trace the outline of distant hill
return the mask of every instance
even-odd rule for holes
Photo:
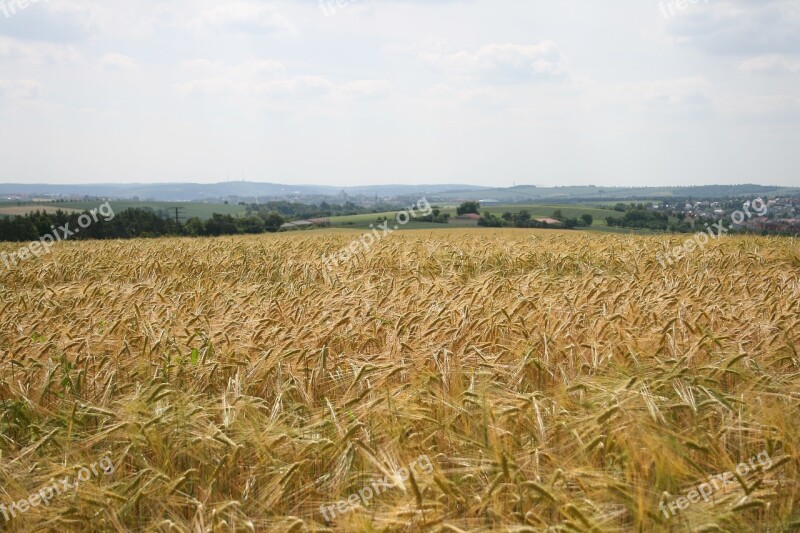
[[[17,194],[38,195],[63,195],[120,198],[124,199],[137,198],[161,201],[205,201],[230,197],[252,198],[256,197],[289,198],[308,196],[328,196],[333,197],[343,191],[352,196],[360,195],[386,197],[422,194],[438,194],[450,191],[475,191],[483,188],[467,185],[387,185],[343,187],[312,185],[292,185],[251,182],[224,182],[211,184],[176,183],[154,184],[97,184],[75,185],[23,184],[0,184],[0,196],[7,196]]]
[[[495,200],[506,203],[603,201],[668,198],[672,197],[719,198],[738,196],[800,194],[800,188],[791,188],[750,184],[738,185],[712,185],[681,187],[607,187],[585,186],[539,187],[526,185],[504,188],[497,188],[463,185],[385,185],[346,187],[318,185],[295,185],[249,182],[225,182],[212,184],[175,183],[155,184],[97,184],[75,185],[21,184],[0,184],[0,198],[15,195],[51,195],[100,197],[174,202],[207,201],[235,198],[286,199],[319,201],[328,197],[334,198],[343,192],[349,196],[410,197],[427,195],[439,201],[476,200]]]
[[[444,198],[472,200],[492,199],[502,202],[576,202],[589,200],[596,201],[605,201],[643,199],[664,199],[673,197],[712,198],[719,198],[758,195],[800,195],[800,188],[791,188],[750,184],[743,185],[713,185],[678,187],[631,187],[627,188],[615,187],[577,186],[551,187],[520,186],[505,188],[483,189],[479,191],[458,191],[443,193]]]

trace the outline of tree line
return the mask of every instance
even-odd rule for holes
[[[109,218],[99,218],[87,226],[81,226],[80,231],[69,238],[74,240],[149,238],[164,236],[212,236],[246,234],[254,234],[279,231],[285,220],[279,213],[272,211],[260,210],[243,217],[215,214],[209,219],[204,221],[195,217],[183,222],[161,216],[150,209],[128,208]],[[25,242],[38,240],[42,236],[53,233],[58,228],[66,226],[73,229],[79,227],[78,218],[90,212],[67,212],[59,210],[53,212],[36,211],[22,215],[0,217],[0,241]]]
[[[480,203],[472,201],[462,203],[457,209],[457,215],[472,214],[479,214],[481,217],[478,222],[478,226],[489,227],[541,228],[552,228],[557,226],[543,221],[536,220],[526,209],[516,213],[506,212],[499,217],[489,212],[480,213]],[[572,229],[580,227],[589,227],[595,222],[591,214],[583,214],[580,218],[574,217],[565,217],[560,209],[556,209],[551,217],[561,223],[561,227],[568,229]]]
[[[657,211],[649,210],[645,205],[641,204],[635,205],[632,204],[624,210],[624,214],[622,218],[610,216],[606,218],[606,224],[610,227],[616,227],[646,229],[658,231],[666,231],[669,226],[669,217],[666,215]],[[622,204],[617,204],[614,209],[616,211],[621,211],[621,207],[626,207]]]

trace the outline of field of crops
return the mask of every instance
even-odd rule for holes
[[[59,243],[51,254],[0,272],[0,527],[8,531],[444,531],[791,531],[800,524],[800,353],[800,242],[788,238],[725,237],[665,270],[655,255],[682,242],[679,238],[529,230],[441,230],[392,233],[332,271],[320,259],[347,246],[359,233],[342,230],[214,239],[174,239]],[[714,475],[732,471],[749,460],[747,472],[727,479],[709,497],[668,512],[668,506]],[[66,477],[81,480],[76,489],[57,494],[42,489]],[[423,456],[432,469],[402,470]],[[367,498],[364,490],[378,482],[391,485]]]

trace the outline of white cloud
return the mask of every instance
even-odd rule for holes
[[[84,58],[77,48],[71,45],[67,45],[42,42],[31,42],[0,36],[0,58],[8,58],[19,63],[30,66],[37,66],[57,64],[76,64],[84,62]]]
[[[135,70],[139,67],[134,59],[126,55],[115,53],[107,53],[101,58],[100,62],[101,68],[112,70]]]
[[[229,65],[222,62],[205,59],[194,59],[183,64],[190,73],[197,73],[206,75],[175,85],[176,91],[181,94],[198,94],[206,96],[218,96],[233,95],[251,97],[268,96],[283,97],[307,97],[344,96],[358,98],[375,98],[388,95],[392,90],[392,84],[386,79],[369,79],[340,83],[333,82],[328,77],[320,75],[305,75],[285,76],[286,65],[274,60],[251,60],[238,64]]]
[[[800,122],[800,95],[794,94],[773,94],[767,95],[749,96],[729,99],[725,103],[725,112],[734,117],[737,122],[749,124],[790,124]]]
[[[250,60],[239,64],[229,65],[220,61],[213,61],[202,58],[188,61],[184,63],[185,67],[190,70],[208,73],[224,74],[225,76],[232,77],[247,76],[251,77],[265,74],[269,75],[282,73],[286,67],[280,62],[273,60]]]
[[[43,84],[35,80],[25,79],[18,79],[10,80],[0,79],[0,93],[13,100],[34,100],[39,98]]]
[[[612,93],[617,101],[640,111],[661,114],[668,114],[695,117],[706,117],[714,113],[713,99],[709,96],[711,92],[710,82],[701,76],[688,77],[624,84],[614,87]]]
[[[174,87],[178,93],[185,94],[215,95],[230,92],[244,93],[248,91],[249,84],[244,83],[225,78],[207,78],[203,79],[198,79],[183,83],[178,84]]]
[[[250,2],[230,2],[203,11],[200,15],[190,21],[189,25],[197,29],[213,29],[238,31],[248,33],[295,33],[296,29],[287,18],[267,5]]]
[[[779,75],[786,74],[796,74],[800,73],[800,59],[793,57],[777,55],[765,55],[746,60],[739,65],[741,70],[750,74],[775,74]]]
[[[796,52],[800,47],[800,33],[797,28],[800,23],[800,4],[795,0],[716,0],[710,2],[694,5],[670,19],[667,30],[677,44],[693,46],[707,53],[743,55],[786,53]]]
[[[353,97],[374,98],[388,95],[392,89],[391,83],[386,80],[359,80],[352,82],[337,84],[323,76],[298,76],[275,80],[261,81],[220,77],[197,79],[176,85],[175,90],[181,94],[198,94],[206,96],[220,96],[231,95],[253,97],[265,96],[284,97],[301,97],[308,98],[343,95]]]
[[[452,53],[434,52],[423,53],[418,56],[422,62],[451,76],[479,79],[486,82],[499,83],[561,80],[567,76],[568,70],[563,55],[556,44],[550,40],[535,45],[497,44],[486,45],[474,53],[462,51]]]
[[[387,96],[392,92],[393,88],[392,84],[388,80],[383,79],[379,80],[361,80],[341,85],[340,92],[345,95],[352,96],[365,97],[369,98]]]
[[[238,64],[230,64],[223,62],[201,58],[188,61],[183,65],[190,75],[197,76],[190,81],[177,84],[175,88],[178,93],[185,94],[197,94],[209,96],[232,94],[240,96],[256,96],[268,93],[286,82],[279,79],[285,70],[285,66],[280,62],[268,59],[249,60]]]
[[[323,76],[305,76],[283,77],[285,67],[282,63],[272,60],[253,60],[231,65],[222,62],[203,59],[197,59],[184,63],[185,68],[191,73],[197,73],[206,75],[176,85],[176,92],[183,94],[195,93],[208,96],[232,94],[243,96],[256,96],[270,94],[317,93],[318,94],[330,92],[335,85]]]

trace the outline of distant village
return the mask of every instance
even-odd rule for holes
[[[747,231],[759,232],[800,233],[800,197],[779,197],[766,200],[767,214],[750,218],[739,224],[733,224],[732,228]],[[722,200],[715,201],[677,202],[673,204],[666,202],[652,204],[651,209],[659,211],[674,216],[682,216],[687,219],[718,220],[729,217],[734,211],[741,210],[744,204],[741,200]]]

